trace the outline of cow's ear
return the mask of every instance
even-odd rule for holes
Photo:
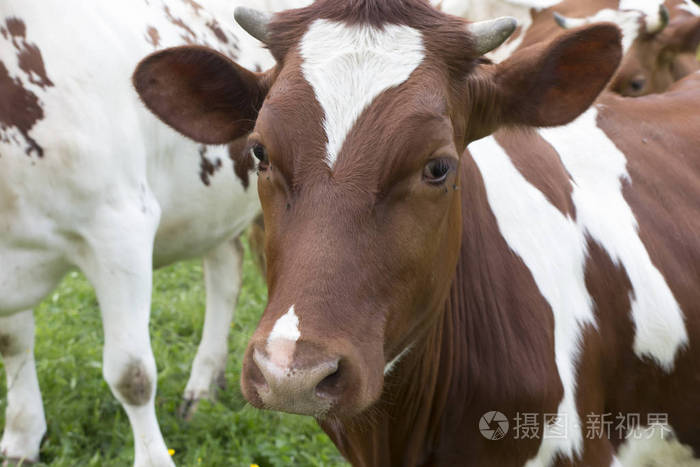
[[[676,51],[682,53],[690,53],[694,54],[698,52],[698,48],[700,45],[700,17],[692,17],[688,18],[684,17],[673,21],[668,27],[666,32],[669,37],[668,41],[670,46]]]
[[[133,75],[133,83],[143,102],[158,117],[176,130],[198,142],[209,144],[225,144],[251,131],[267,91],[265,75],[248,71],[217,52],[203,47],[186,46],[167,49],[152,54],[139,63]]]
[[[567,31],[548,43],[534,45],[517,52],[508,59],[494,67],[491,76],[495,83],[494,96],[490,99],[497,107],[495,114],[497,119],[488,130],[492,131],[502,125],[523,125],[540,127],[562,125],[570,122],[586,110],[604,88],[618,67],[622,55],[620,30],[612,24],[599,24]]]

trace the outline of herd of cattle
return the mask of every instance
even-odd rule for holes
[[[0,449],[5,458],[37,461],[46,425],[34,361],[33,307],[55,288],[67,271],[78,267],[95,287],[104,323],[104,378],[128,415],[134,434],[136,466],[173,465],[155,415],[155,364],[148,333],[153,268],[188,258],[203,256],[207,299],[203,335],[184,394],[186,408],[211,395],[225,369],[228,333],[241,281],[240,235],[263,209],[269,302],[245,353],[240,385],[247,400],[256,407],[315,416],[346,459],[357,465],[619,466],[618,449],[637,425],[602,436],[587,436],[584,418],[592,414],[664,414],[664,429],[700,456],[700,75],[695,53],[700,42],[700,7],[690,0],[502,0],[316,0],[249,0],[239,9],[226,0],[145,0],[84,2],[4,0],[0,6],[0,348],[8,384],[6,418]],[[491,411],[552,415],[541,437],[488,439],[479,432],[480,416]]]

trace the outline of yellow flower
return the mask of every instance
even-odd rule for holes
[[[170,456],[173,456],[175,454],[175,450],[173,449],[168,449],[168,452]]]
[[[259,465],[257,464],[251,464],[250,467],[259,467]]]

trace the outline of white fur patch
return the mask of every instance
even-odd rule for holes
[[[644,356],[652,358],[666,371],[672,371],[677,351],[689,342],[681,309],[660,271],[656,268],[639,236],[637,221],[622,192],[622,180],[631,181],[627,172],[625,156],[597,125],[597,110],[594,106],[569,125],[540,130],[540,134],[557,150],[564,165],[574,181],[572,197],[576,207],[577,219],[581,232],[586,232],[605,249],[612,259],[624,266],[633,287],[631,294],[632,316],[635,327],[634,351],[640,358]]]
[[[292,305],[287,312],[276,321],[274,326],[268,337],[268,345],[273,341],[277,339],[283,339],[295,342],[299,339],[300,335],[299,326],[299,319],[294,310],[294,305]]]
[[[530,271],[541,293],[551,306],[555,322],[555,359],[565,393],[557,411],[567,425],[567,439],[545,436],[537,455],[527,463],[528,467],[547,466],[558,453],[570,457],[581,452],[583,442],[575,396],[577,382],[576,367],[579,355],[582,328],[586,325],[597,326],[594,318],[592,300],[585,285],[586,245],[588,236],[601,245],[613,260],[625,268],[633,288],[630,298],[635,329],[634,352],[640,357],[649,357],[666,371],[672,371],[676,354],[688,341],[683,315],[671,291],[660,272],[653,264],[638,234],[636,220],[622,193],[622,180],[629,180],[624,155],[597,126],[597,110],[593,107],[569,125],[538,131],[558,153],[573,182],[572,198],[576,208],[576,221],[564,215],[549,202],[542,193],[525,179],[492,136],[471,143],[469,149],[483,176],[489,204],[497,220],[500,232],[512,250],[520,256]]]
[[[500,232],[512,250],[520,256],[531,272],[538,288],[551,307],[555,323],[555,360],[564,391],[563,398],[558,408],[559,419],[566,423],[567,439],[555,436],[545,438],[536,457],[527,463],[527,467],[546,466],[557,453],[570,457],[581,452],[583,441],[575,395],[576,387],[576,364],[579,355],[582,328],[586,325],[596,326],[592,306],[592,300],[585,285],[584,272],[586,245],[584,236],[575,222],[552,205],[543,194],[528,182],[516,168],[501,146],[490,136],[472,143],[469,148],[484,178],[489,204],[497,220]]]
[[[327,136],[326,161],[329,167],[333,168],[346,137],[358,118],[381,92],[404,83],[425,58],[421,32],[407,26],[387,24],[381,29],[366,25],[351,25],[320,19],[313,22],[301,41],[300,49],[303,60],[302,69],[305,78],[313,88],[316,97],[324,112],[323,125]]]
[[[666,425],[659,425],[652,427],[640,427],[631,432],[627,439],[618,449],[620,463],[618,467],[636,467],[640,466],[651,467],[700,467],[700,459],[696,459],[690,446],[682,444],[676,439],[670,426]]]

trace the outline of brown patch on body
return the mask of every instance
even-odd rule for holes
[[[643,421],[648,413],[666,413],[679,441],[693,447],[696,455],[700,455],[700,432],[697,421],[700,416],[700,394],[697,389],[700,360],[697,349],[700,342],[700,240],[697,233],[700,229],[700,161],[698,157],[700,117],[696,110],[700,104],[700,76],[694,74],[681,81],[664,94],[628,99],[605,93],[600,99],[598,125],[625,155],[630,181],[622,184],[622,192],[638,223],[638,234],[654,266],[659,270],[683,312],[689,342],[687,347],[677,353],[672,372],[666,373],[655,363],[647,359],[641,359],[633,352],[634,330],[629,314],[610,317],[610,313],[600,313],[601,320],[608,319],[607,327],[623,321],[628,326],[615,328],[612,334],[618,342],[616,367],[608,369],[608,411],[640,413]]]
[[[160,37],[158,31],[155,27],[151,26],[148,26],[146,33],[147,37],[147,41],[152,45],[157,48],[159,46],[160,42]]]
[[[249,183],[249,172],[255,168],[255,162],[250,154],[245,150],[246,144],[246,138],[240,138],[228,145],[229,156],[233,162],[234,168],[234,172],[241,182],[244,188],[248,189]]]
[[[174,25],[182,29],[186,33],[180,36],[186,43],[191,44],[196,43],[197,37],[196,33],[180,18],[175,17],[172,13],[169,7],[164,5],[164,11],[168,20]]]
[[[32,127],[45,116],[37,96],[31,91],[25,88],[21,81],[17,78],[12,78],[4,63],[0,62],[0,129],[7,131],[11,128],[16,128],[24,138],[28,145],[25,151],[28,156],[35,152],[39,157],[43,157],[43,148],[28,134]],[[29,82],[43,88],[54,86],[46,71],[41,53],[36,45],[26,40],[26,25],[20,18],[7,18],[3,30],[3,37],[11,41],[17,53],[17,58],[20,69],[25,73]],[[9,141],[9,137],[4,137],[3,141]]]
[[[214,34],[218,40],[224,44],[228,44],[228,39],[223,31],[220,26],[216,19],[212,19],[212,20],[206,23],[206,25]]]
[[[218,157],[213,164],[209,159],[206,158],[207,148],[206,146],[202,145],[199,150],[200,160],[200,178],[205,185],[208,186],[210,185],[210,177],[213,176],[216,171],[222,167],[222,161]]]
[[[564,167],[555,149],[535,131],[507,129],[495,132],[494,137],[498,143],[505,151],[519,172],[547,198],[549,202],[565,215],[572,219],[576,219],[576,210],[572,197],[573,187],[570,176]]]
[[[17,55],[20,68],[26,73],[30,82],[44,88],[54,85],[47,74],[41,53],[36,45],[26,41],[26,27],[23,21],[17,18],[7,18],[6,23],[7,29],[11,37],[12,42],[17,51]]]
[[[184,3],[192,7],[196,15],[199,15],[200,11],[204,8],[199,3],[194,0],[183,0]]]
[[[0,129],[6,131],[12,128],[17,128],[26,141],[28,146],[25,151],[29,157],[34,152],[39,157],[43,157],[43,148],[28,134],[31,128],[45,116],[43,110],[36,95],[24,87],[19,79],[10,77],[9,72],[4,64],[0,61]]]
[[[134,361],[127,365],[126,369],[115,387],[126,403],[133,406],[140,406],[144,405],[150,400],[152,393],[152,383],[143,366],[140,362]]]

